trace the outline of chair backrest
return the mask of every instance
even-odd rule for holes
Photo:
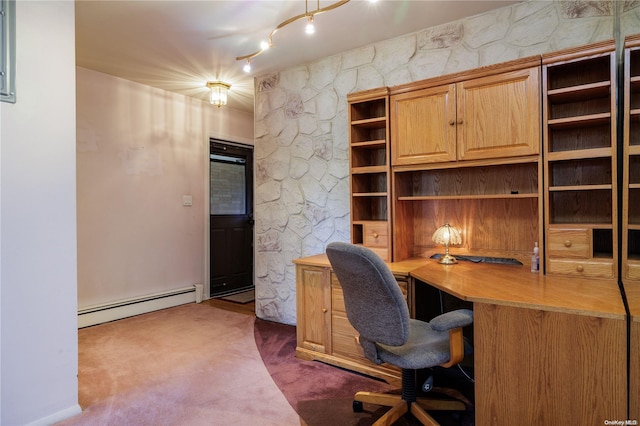
[[[361,336],[370,341],[394,346],[398,346],[407,342],[409,335],[409,310],[405,299],[392,272],[379,256],[369,249],[361,246],[340,242],[334,242],[327,245],[326,252],[332,267],[343,289],[345,306],[348,319]]]

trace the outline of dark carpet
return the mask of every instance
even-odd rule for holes
[[[293,326],[267,321],[256,318],[254,332],[257,346],[266,367],[274,381],[307,426],[368,426],[385,413],[388,408],[364,403],[364,412],[354,413],[352,409],[353,395],[358,391],[399,393],[399,389],[383,381],[319,362],[302,360],[295,357],[296,339],[296,330]],[[437,386],[456,389],[472,402],[473,398],[473,386],[465,377],[461,377],[457,368],[447,370],[441,369],[434,370],[434,378]],[[455,425],[470,426],[474,425],[473,407],[469,406],[467,411],[461,413],[439,412],[431,412],[432,416],[444,426]],[[396,422],[396,426],[407,426],[420,425],[414,418],[406,417]]]

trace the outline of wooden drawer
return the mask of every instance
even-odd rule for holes
[[[546,271],[551,274],[558,274],[597,278],[614,278],[614,264],[613,260],[596,260],[592,259],[588,260],[571,260],[549,259],[548,265],[550,270]]]
[[[364,355],[364,351],[359,343],[356,330],[352,328],[350,324],[346,318],[339,315],[336,315],[331,318],[334,325],[334,331],[332,334],[332,355],[337,359],[339,358],[346,361],[342,365],[347,368],[355,362],[365,369],[363,370],[357,370],[376,377],[380,377],[391,383],[388,379],[399,378],[401,371],[398,367],[393,366],[389,364],[378,365],[367,359]],[[341,361],[337,361],[336,365],[341,365]]]
[[[333,353],[362,361],[366,359],[363,350],[358,341],[357,337],[359,335],[349,322],[346,316],[338,315],[332,315],[332,345]]]
[[[332,299],[332,313],[338,313],[342,314],[346,316],[346,313],[344,301],[343,290],[338,287],[332,287],[331,295]]]
[[[331,276],[331,291],[332,309],[332,313],[338,313],[343,314],[346,318],[346,312],[345,308],[343,291],[339,282],[335,274],[332,271]],[[408,290],[408,283],[405,281],[398,281],[398,285],[406,300],[407,300]]]
[[[632,261],[628,261],[627,269],[626,278],[633,280],[640,280],[640,264],[638,263],[632,263]]]
[[[388,248],[384,248],[368,247],[369,248],[378,255],[381,259],[385,261],[389,261],[389,252]]]
[[[548,233],[549,238],[547,254],[550,257],[577,258],[591,258],[591,234],[589,229],[563,229],[551,228]]]
[[[388,248],[388,236],[386,223],[384,224],[364,224],[363,226],[364,240],[363,245],[370,248]]]

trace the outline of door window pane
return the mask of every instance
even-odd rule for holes
[[[215,155],[211,155],[210,168],[210,215],[242,215],[246,214],[246,195],[245,164],[243,159]]]

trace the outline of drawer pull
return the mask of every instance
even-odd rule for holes
[[[568,248],[569,247],[571,247],[572,243],[572,241],[571,240],[567,240],[564,242],[564,246]]]
[[[373,236],[374,238],[378,238],[379,234],[375,232],[374,231]]]
[[[577,265],[576,270],[578,272],[583,272],[584,269],[582,265]]]

